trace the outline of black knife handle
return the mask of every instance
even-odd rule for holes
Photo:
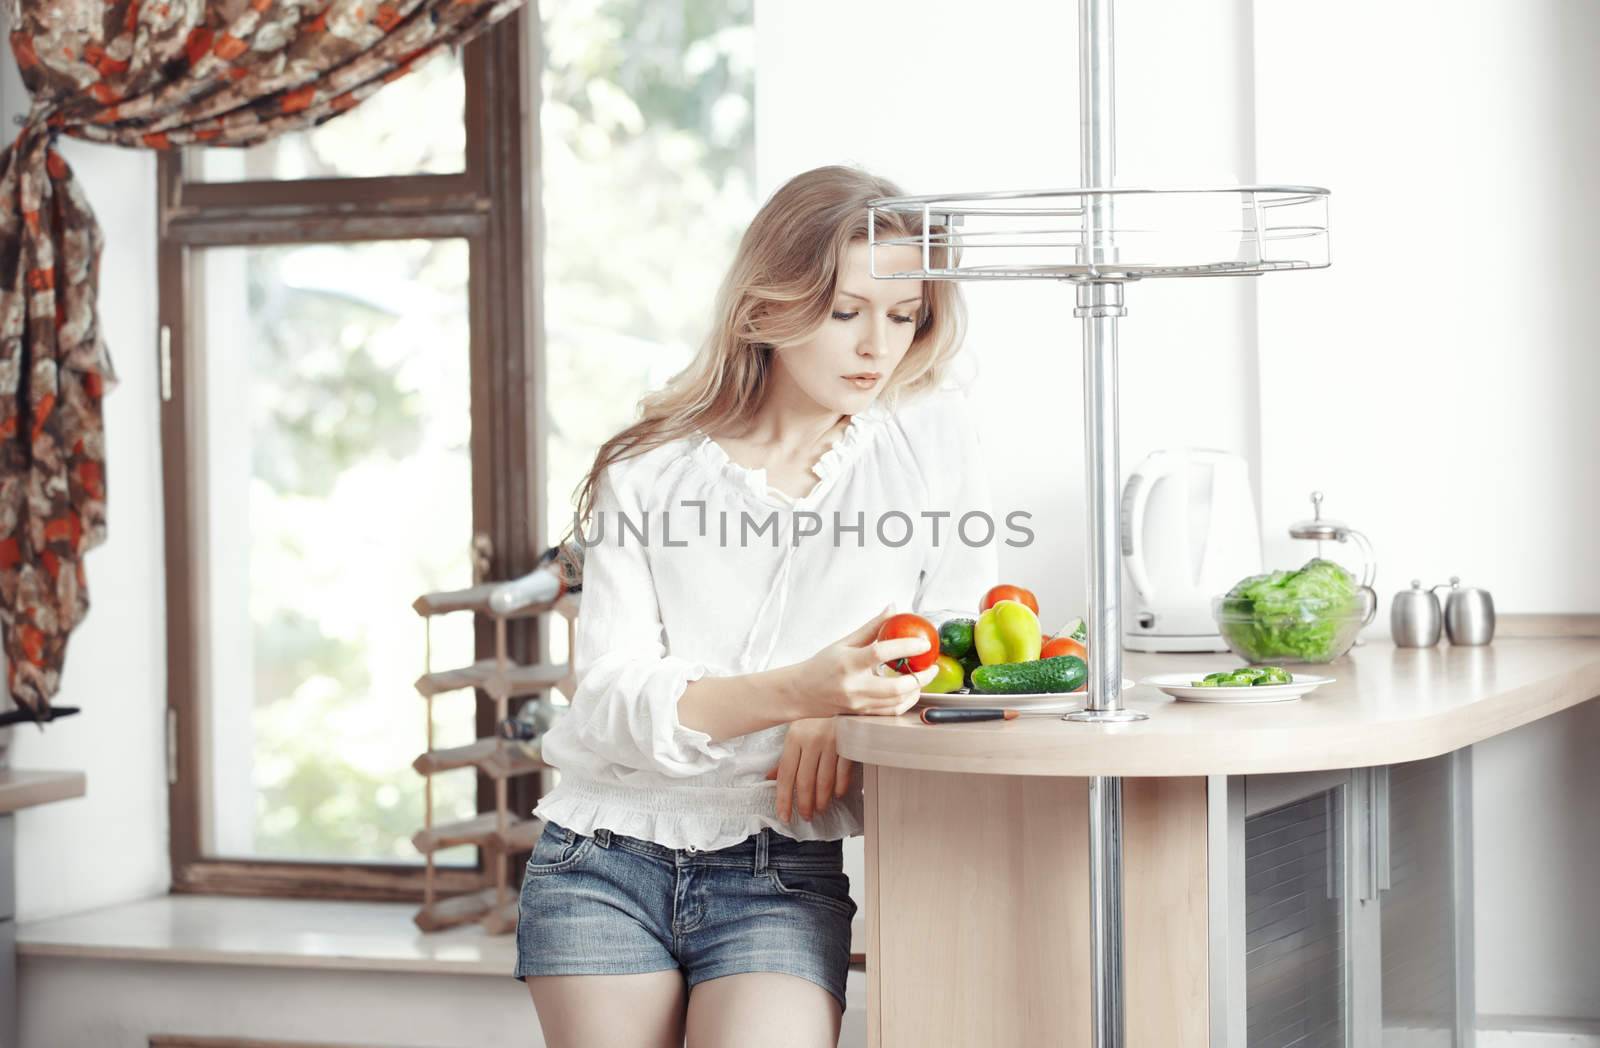
[[[929,724],[971,722],[1004,719],[1005,710],[997,708],[950,708],[938,707],[923,709],[921,716],[922,721]]]

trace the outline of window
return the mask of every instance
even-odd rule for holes
[[[425,745],[424,703],[412,687],[424,664],[424,624],[410,606],[420,593],[472,585],[475,540],[487,551],[491,578],[528,571],[545,543],[537,450],[537,367],[528,200],[534,128],[525,122],[529,16],[516,14],[455,55],[439,57],[334,121],[248,150],[198,149],[160,159],[160,277],[164,356],[163,444],[166,505],[174,884],[177,890],[402,898],[419,895],[421,860],[409,840],[422,825],[424,780],[410,766]],[[458,745],[493,731],[492,703],[460,691],[435,700],[435,746]],[[434,669],[465,665],[491,652],[492,638],[467,615],[435,620],[431,638]],[[463,769],[434,777],[435,820],[463,819],[492,804],[492,787]],[[476,886],[484,874],[476,848],[439,853],[446,892]],[[512,640],[516,658],[536,661],[546,625],[524,620]],[[538,783],[517,779],[514,806],[532,807]]]
[[[193,265],[203,353],[192,373],[204,474],[208,559],[204,604],[213,655],[205,666],[211,807],[204,825],[209,853],[225,858],[411,861],[410,837],[421,825],[421,780],[408,766],[422,746],[422,709],[407,698],[421,665],[419,621],[409,605],[420,593],[471,586],[472,495],[468,244],[462,237],[196,249]],[[473,662],[472,620],[459,614],[436,622],[432,642],[437,669]],[[449,822],[477,813],[472,777],[452,773],[435,781],[435,816]],[[465,695],[438,699],[438,746],[463,745],[475,737]]]
[[[420,592],[470,585],[474,537],[488,539],[491,578],[522,574],[570,521],[572,495],[600,442],[629,422],[640,395],[684,366],[706,331],[717,286],[754,207],[752,0],[551,0],[513,16],[455,57],[435,60],[328,124],[248,150],[201,149],[161,160],[161,318],[170,345],[171,395],[164,405],[170,688],[177,746],[171,807],[176,890],[415,899],[422,863],[409,841],[421,824],[423,780],[410,766],[424,746],[423,704],[412,685],[422,670],[424,624],[409,608]],[[436,699],[435,746],[456,745],[493,732],[491,702],[456,692]],[[433,620],[435,670],[491,655],[491,633],[459,615]],[[436,819],[445,820],[492,807],[493,787],[462,770],[434,777]],[[514,622],[513,654],[523,661],[568,659],[564,623]],[[444,892],[475,888],[486,872],[474,850],[441,853]],[[539,783],[513,779],[512,809],[531,810]],[[523,205],[541,192],[540,243]]]

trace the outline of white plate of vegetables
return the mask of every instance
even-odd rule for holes
[[[1153,686],[1181,701],[1242,704],[1279,702],[1297,699],[1323,685],[1334,682],[1334,678],[1308,674],[1295,674],[1277,666],[1244,666],[1236,669],[1205,673],[1196,672],[1160,674],[1145,679],[1140,683]]]
[[[1087,690],[1082,689],[1070,692],[984,692],[970,689],[944,693],[922,692],[917,707],[949,708],[972,707],[998,707],[1036,710],[1040,712],[1075,710],[1088,702]],[[1122,690],[1126,692],[1135,686],[1135,681],[1124,678]]]

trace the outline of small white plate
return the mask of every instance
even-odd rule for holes
[[[1043,712],[1066,711],[1082,706],[1087,700],[1087,690],[1067,693],[986,693],[980,692],[922,693],[917,707],[951,708],[964,707],[1029,709]],[[1124,692],[1134,687],[1136,682],[1125,678],[1122,683]]]
[[[1206,676],[1207,671],[1197,671],[1192,673],[1173,673],[1156,675],[1145,679],[1140,683],[1153,686],[1179,700],[1196,702],[1250,704],[1281,702],[1297,699],[1318,687],[1333,682],[1334,678],[1294,672],[1292,683],[1275,685],[1224,687],[1195,687],[1193,682]]]

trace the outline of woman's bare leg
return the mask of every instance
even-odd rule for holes
[[[781,973],[759,972],[727,976],[698,983],[689,997],[687,1025],[687,1048],[748,1048],[751,1044],[769,1048],[835,1048],[839,1035],[842,1011],[837,1000],[821,986],[800,977]]]
[[[641,974],[607,975],[528,976],[525,980],[535,1005],[547,1048],[680,1048],[683,1042],[686,991],[682,970],[675,969]]]

